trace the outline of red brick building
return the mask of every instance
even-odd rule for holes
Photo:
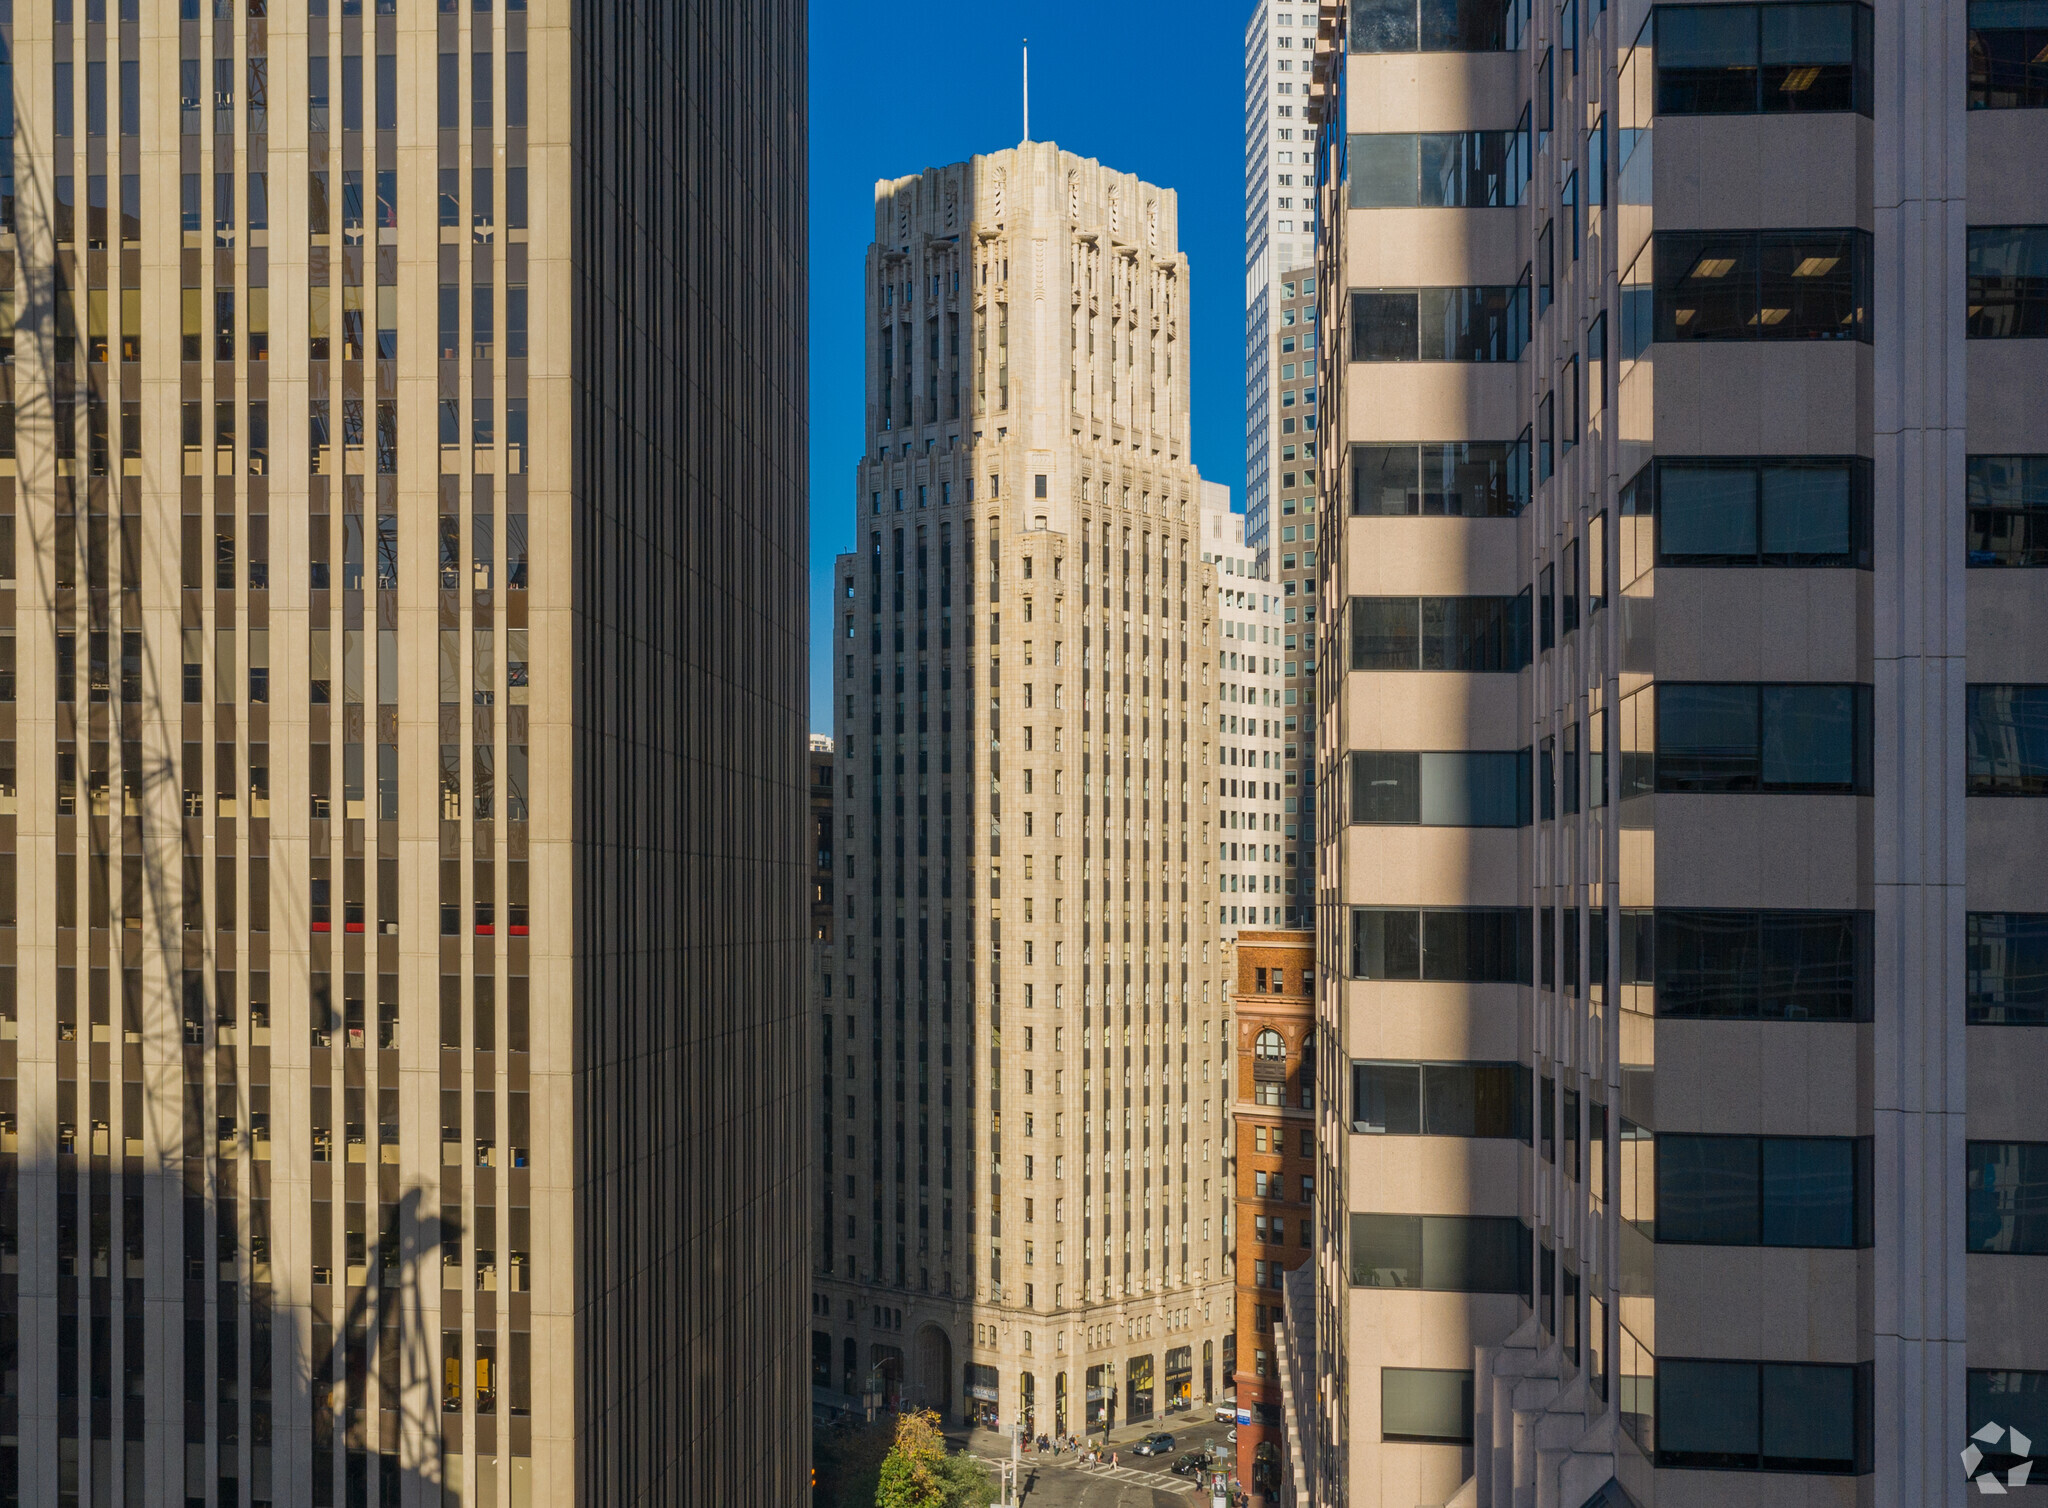
[[[1269,1491],[1277,1502],[1287,1454],[1281,1435],[1281,1385],[1272,1335],[1282,1321],[1282,1277],[1312,1254],[1315,1169],[1313,1057],[1315,936],[1311,930],[1244,930],[1236,937],[1236,977],[1231,1016],[1235,1040],[1234,1138],[1235,1154],[1236,1339],[1239,1477],[1258,1503]]]

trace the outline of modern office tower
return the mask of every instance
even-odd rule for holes
[[[858,1395],[870,1374],[891,1394],[969,1418],[1051,1432],[1141,1420],[1216,1394],[1215,1349],[1230,1326],[1222,1179],[1226,1005],[1214,892],[1222,819],[1216,570],[1201,560],[1199,479],[1188,453],[1189,276],[1172,193],[1041,142],[876,185],[875,238],[865,262],[866,450],[856,469],[856,548],[836,563],[835,706],[843,833],[839,1047],[847,1072],[834,1106],[834,1177],[844,1213],[814,1332],[837,1350],[840,1391]]]
[[[1282,445],[1276,385],[1268,359],[1282,315],[1278,306],[1282,281],[1314,265],[1314,124],[1308,113],[1309,76],[1319,21],[1314,0],[1255,0],[1245,31],[1245,266],[1246,536],[1252,551],[1262,558],[1269,549],[1269,512]]]
[[[1224,937],[1235,937],[1240,926],[1275,926],[1287,905],[1282,898],[1280,605],[1278,594],[1262,572],[1260,559],[1244,546],[1244,516],[1231,511],[1226,487],[1203,482],[1200,533],[1203,561],[1215,565],[1219,578],[1217,641],[1204,655],[1215,667],[1218,688],[1217,771],[1221,815],[1216,847],[1218,923]]]
[[[1275,1338],[1287,1334],[1284,1290],[1289,1273],[1309,1262],[1314,1243],[1314,1196],[1318,1157],[1315,1127],[1315,938],[1310,931],[1247,928],[1236,935],[1233,1005],[1236,1284],[1235,1395],[1238,1415],[1236,1469],[1239,1480],[1261,1494],[1299,1485],[1286,1469],[1288,1452],[1283,1428],[1282,1369]]]
[[[625,4],[579,20],[565,4],[20,2],[0,12],[8,172],[0,209],[0,565],[0,1014],[1,1501],[71,1505],[797,1502],[807,1467],[802,1318],[809,1121],[804,972],[805,410],[802,11],[786,5],[692,7],[695,73],[683,75],[668,15]],[[695,197],[629,165],[691,159]]]
[[[2008,1428],[2038,1443],[2048,1399],[2048,1320],[2032,1297],[2048,1236],[2034,1213],[2048,1156],[2047,1007],[2033,958],[2048,906],[2038,863],[2048,772],[2038,741],[2048,580],[2038,573],[2048,321],[2048,127],[2038,12],[1971,6],[1422,5],[1378,0],[1324,10],[1322,313],[1343,339],[1326,377],[1323,495],[1346,509],[1326,559],[1325,721],[1320,730],[1325,1082],[1349,1078],[1322,1121],[1334,1240],[1321,1272],[1326,1398],[1319,1500],[1354,1505],[1522,1500],[1660,1503],[1962,1503],[1972,1432],[2002,1481],[2018,1465]]]
[[[1268,336],[1267,375],[1277,389],[1277,521],[1269,530],[1263,565],[1280,594],[1282,625],[1282,714],[1283,892],[1287,899],[1278,921],[1286,927],[1310,926],[1316,855],[1316,806],[1315,755],[1318,622],[1320,601],[1317,476],[1318,342],[1316,269],[1312,265],[1286,272],[1273,289],[1276,317]]]

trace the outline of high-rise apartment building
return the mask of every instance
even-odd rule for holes
[[[849,1395],[874,1375],[887,1392],[967,1417],[1050,1432],[1148,1418],[1216,1394],[1216,1347],[1230,1324],[1221,1156],[1226,1110],[1225,992],[1214,898],[1226,803],[1220,793],[1217,571],[1202,561],[1200,482],[1188,452],[1189,282],[1172,193],[1044,143],[1030,143],[879,185],[865,276],[866,452],[856,468],[856,548],[836,563],[834,665],[841,828],[840,989],[832,998],[831,1115],[820,1165],[838,1203],[813,1338]]]
[[[1278,303],[1282,283],[1314,265],[1314,123],[1309,110],[1310,72],[1319,21],[1314,0],[1255,0],[1244,36],[1245,345],[1246,443],[1246,540],[1262,560],[1270,547],[1268,530],[1282,448],[1282,431],[1293,432],[1277,408],[1281,401],[1269,360],[1283,316]]]
[[[1310,926],[1315,882],[1317,657],[1320,586],[1318,525],[1329,520],[1318,512],[1317,475],[1319,363],[1317,273],[1310,266],[1285,272],[1271,292],[1277,316],[1268,335],[1266,378],[1277,389],[1276,460],[1277,509],[1261,561],[1279,596],[1281,620],[1281,783],[1285,845],[1282,851],[1284,905],[1278,924],[1290,927]]]
[[[1280,610],[1279,598],[1244,542],[1244,516],[1231,510],[1226,487],[1203,482],[1200,533],[1203,560],[1218,572],[1217,641],[1206,657],[1214,664],[1219,691],[1217,741],[1218,800],[1224,813],[1216,847],[1218,923],[1223,936],[1235,937],[1240,926],[1276,926],[1283,907]]]
[[[1322,495],[1343,526],[1325,542],[1320,920],[1325,1151],[1317,1501],[1333,1504],[1963,1502],[1972,1432],[2003,1479],[2048,1423],[2048,1323],[2030,1298],[2048,1239],[2034,1214],[2048,1147],[2048,1009],[2032,959],[2048,903],[2038,863],[2048,769],[2037,741],[2048,578],[2037,573],[2048,327],[2048,125],[2038,12],[1935,0],[1916,6],[1356,1],[1322,8],[1320,305],[1328,329]]]
[[[0,566],[0,1013],[1,1501],[69,1505],[796,1502],[808,1464],[801,1309],[809,1106],[804,975],[804,195],[804,14],[797,8],[505,3],[22,0],[0,14],[7,175],[0,205]]]

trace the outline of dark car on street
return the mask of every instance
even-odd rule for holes
[[[1209,1457],[1205,1452],[1191,1451],[1182,1454],[1173,1463],[1171,1469],[1175,1475],[1196,1475],[1208,1467]]]
[[[1175,1437],[1169,1433],[1159,1432],[1146,1437],[1134,1447],[1134,1455],[1163,1455],[1174,1449]]]

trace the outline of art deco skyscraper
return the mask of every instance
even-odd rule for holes
[[[1052,1430],[1147,1417],[1219,1390],[1218,1345],[1230,1326],[1221,1159],[1228,1047],[1215,904],[1217,835],[1247,825],[1217,782],[1223,696],[1212,667],[1218,576],[1201,558],[1199,479],[1190,460],[1188,266],[1177,245],[1175,195],[1048,144],[1031,143],[880,185],[864,281],[869,350],[865,453],[855,472],[857,549],[838,561],[833,646],[841,862],[840,986],[825,1010],[824,1242],[813,1333],[815,1376],[853,1395],[868,1381],[942,1409]]]
[[[806,1475],[800,1306],[804,1272],[804,498],[802,9],[413,0],[18,0],[0,20],[10,102],[0,237],[4,386],[0,622],[0,1314],[8,1355],[0,1415],[0,1501],[108,1505],[797,1501]]]

